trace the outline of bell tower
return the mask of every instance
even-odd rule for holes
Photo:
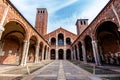
[[[43,36],[47,34],[47,25],[48,17],[48,13],[46,8],[37,8],[36,19],[35,24],[35,28],[38,32],[40,34]]]
[[[88,26],[88,19],[78,19],[76,23],[77,31],[77,35],[80,35]]]

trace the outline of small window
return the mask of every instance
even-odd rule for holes
[[[39,14],[39,11],[38,12]]]
[[[42,14],[42,11],[41,12]]]
[[[43,12],[44,14],[44,11]]]
[[[81,20],[81,25],[83,25],[82,21]]]
[[[86,21],[84,21],[84,25],[86,25]]]

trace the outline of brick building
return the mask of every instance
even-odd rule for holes
[[[70,32],[66,30],[61,27],[52,32],[51,32],[47,34],[47,24],[48,16],[47,9],[45,8],[38,8],[37,11],[36,15],[35,28],[31,25],[9,0],[1,0],[0,3],[0,64],[9,64],[26,65],[27,62],[33,62],[37,63],[41,61],[42,60],[51,59],[55,60],[60,59],[67,60],[65,59],[72,60],[76,60],[85,62],[89,63],[90,62],[94,63],[97,65],[105,64],[120,65],[120,13],[120,1],[118,0],[110,0],[108,3],[96,17],[88,26],[88,19],[78,19],[76,22],[77,35]]]

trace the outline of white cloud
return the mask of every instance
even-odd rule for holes
[[[56,22],[54,21],[53,23],[49,23],[49,26],[52,26],[57,28],[61,26],[62,26],[66,29],[76,34],[76,28],[75,24],[78,18],[79,19],[89,19],[89,23],[91,23],[91,22],[98,14],[104,7],[108,2],[110,0],[104,0],[106,1],[100,0],[96,0],[91,4],[90,4],[83,8],[85,9],[82,11],[81,10],[79,11],[74,12],[74,13],[71,17],[61,20],[57,20]],[[51,28],[48,30],[53,31],[52,29],[54,28]]]
[[[47,8],[49,15],[49,16],[52,15],[55,17],[54,13],[59,10],[72,4],[78,1],[78,0],[52,0],[53,1],[49,0],[35,0],[37,1],[33,0],[10,0],[18,9],[27,19],[30,23],[34,26],[36,14],[36,8],[43,7]],[[50,21],[52,23],[48,23],[48,32],[53,31],[52,29],[54,29],[51,27],[55,27],[53,28],[56,29],[61,26],[62,27],[63,27],[68,30],[74,33],[76,33],[76,28],[75,23],[77,19],[81,18],[85,18],[89,19],[89,22],[91,22],[96,16],[105,5],[109,0],[94,0],[93,3],[86,6],[83,11],[79,10],[79,12],[77,9],[76,13],[75,11],[71,17],[66,18],[62,20]]]

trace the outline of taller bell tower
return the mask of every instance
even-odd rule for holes
[[[35,28],[38,32],[40,34],[43,36],[47,34],[47,25],[48,17],[48,13],[46,8],[37,8],[36,19],[35,24]]]

